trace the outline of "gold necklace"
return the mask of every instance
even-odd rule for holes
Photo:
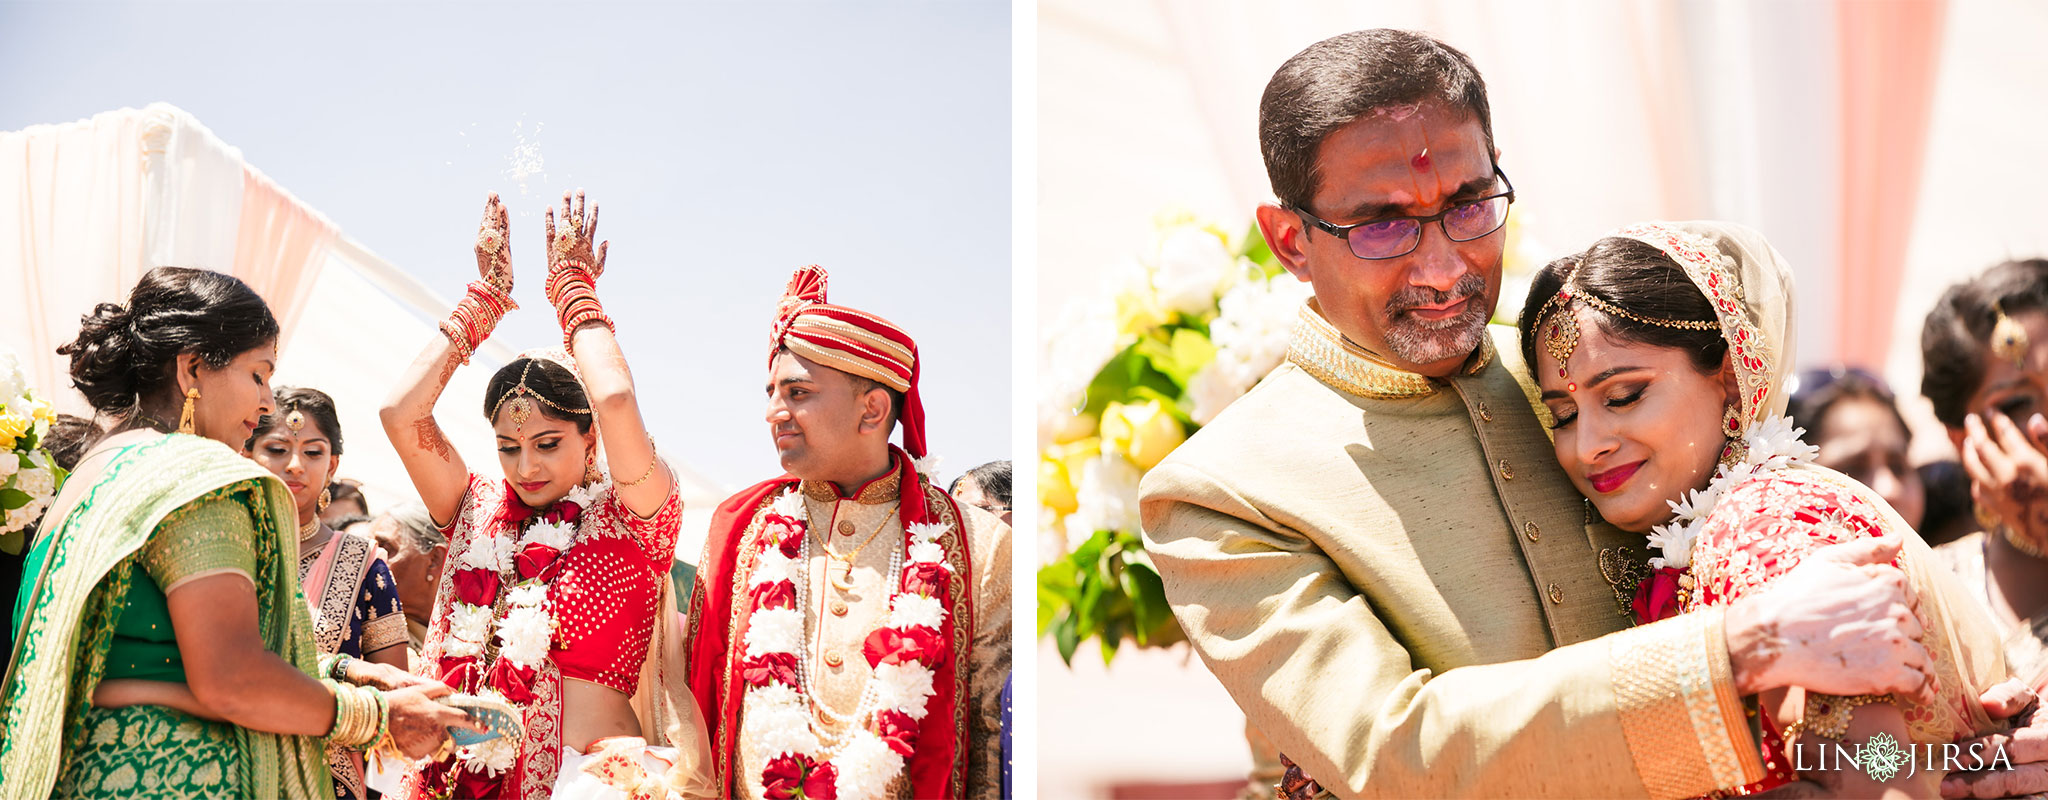
[[[309,540],[318,530],[323,522],[316,516],[312,521],[300,526],[298,530],[299,536],[299,541],[303,543]]]
[[[843,592],[850,591],[852,587],[850,577],[855,558],[868,544],[872,543],[887,526],[889,522],[894,516],[895,508],[893,503],[891,508],[884,512],[881,522],[870,535],[850,552],[844,555],[833,552],[829,546],[829,533],[820,534],[820,547],[828,558],[842,563],[845,568],[840,578],[831,578],[829,567],[827,573],[828,581],[837,589]]]

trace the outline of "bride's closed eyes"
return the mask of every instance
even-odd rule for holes
[[[1620,385],[1610,392],[1604,402],[1608,408],[1619,409],[1628,407],[1639,401],[1650,384],[1646,382]],[[1551,408],[1554,422],[1549,426],[1554,430],[1563,428],[1572,423],[1577,417],[1577,405],[1567,402]]]

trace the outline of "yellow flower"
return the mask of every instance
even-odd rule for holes
[[[24,435],[31,425],[30,419],[11,413],[0,413],[0,452],[14,449],[16,439]]]
[[[1158,400],[1151,400],[1138,404],[1111,403],[1103,414],[1102,433],[1104,440],[1142,469],[1149,470],[1186,439],[1186,434],[1177,419],[1167,412]]]
[[[1171,317],[1171,313],[1163,304],[1155,291],[1148,285],[1121,293],[1117,299],[1117,329],[1120,335],[1133,335],[1142,334],[1167,323]]]
[[[32,413],[33,419],[49,423],[56,421],[56,415],[51,404],[44,400],[38,398],[33,400],[35,405]]]
[[[1062,415],[1052,437],[1055,444],[1068,444],[1093,435],[1099,427],[1099,422],[1095,416],[1084,413]]]
[[[1040,504],[1044,507],[1063,515],[1074,512],[1078,506],[1076,493],[1065,465],[1060,460],[1050,457],[1039,460],[1038,493]]]

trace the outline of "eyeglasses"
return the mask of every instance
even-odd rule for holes
[[[1353,254],[1360,259],[1381,260],[1405,256],[1418,248],[1424,224],[1438,221],[1444,233],[1453,242],[1472,241],[1489,235],[1504,226],[1509,206],[1515,197],[1512,184],[1497,164],[1493,170],[1506,190],[1501,193],[1452,205],[1433,215],[1389,217],[1341,226],[1327,222],[1298,206],[1286,206],[1314,227],[1347,241]]]

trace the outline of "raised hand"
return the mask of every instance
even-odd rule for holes
[[[506,208],[495,193],[490,192],[479,229],[474,249],[481,278],[507,295],[511,293],[513,286],[513,274],[509,243],[509,220]]]
[[[2039,413],[2030,418],[2024,434],[2011,418],[1994,410],[1986,418],[1973,413],[1965,419],[1966,434],[1961,450],[1963,465],[1972,483],[1972,497],[1977,506],[1994,516],[2014,534],[2008,539],[2018,546],[2040,549],[2048,545],[2048,454],[2043,453],[2041,443],[2048,434],[2048,424]]]
[[[565,192],[562,202],[562,227],[558,230],[554,209],[549,207],[544,218],[551,274],[572,263],[581,265],[588,270],[592,279],[602,276],[609,242],[599,243],[593,248],[598,220],[598,207],[589,205],[587,216],[585,212],[585,193],[579,190],[572,193]]]

